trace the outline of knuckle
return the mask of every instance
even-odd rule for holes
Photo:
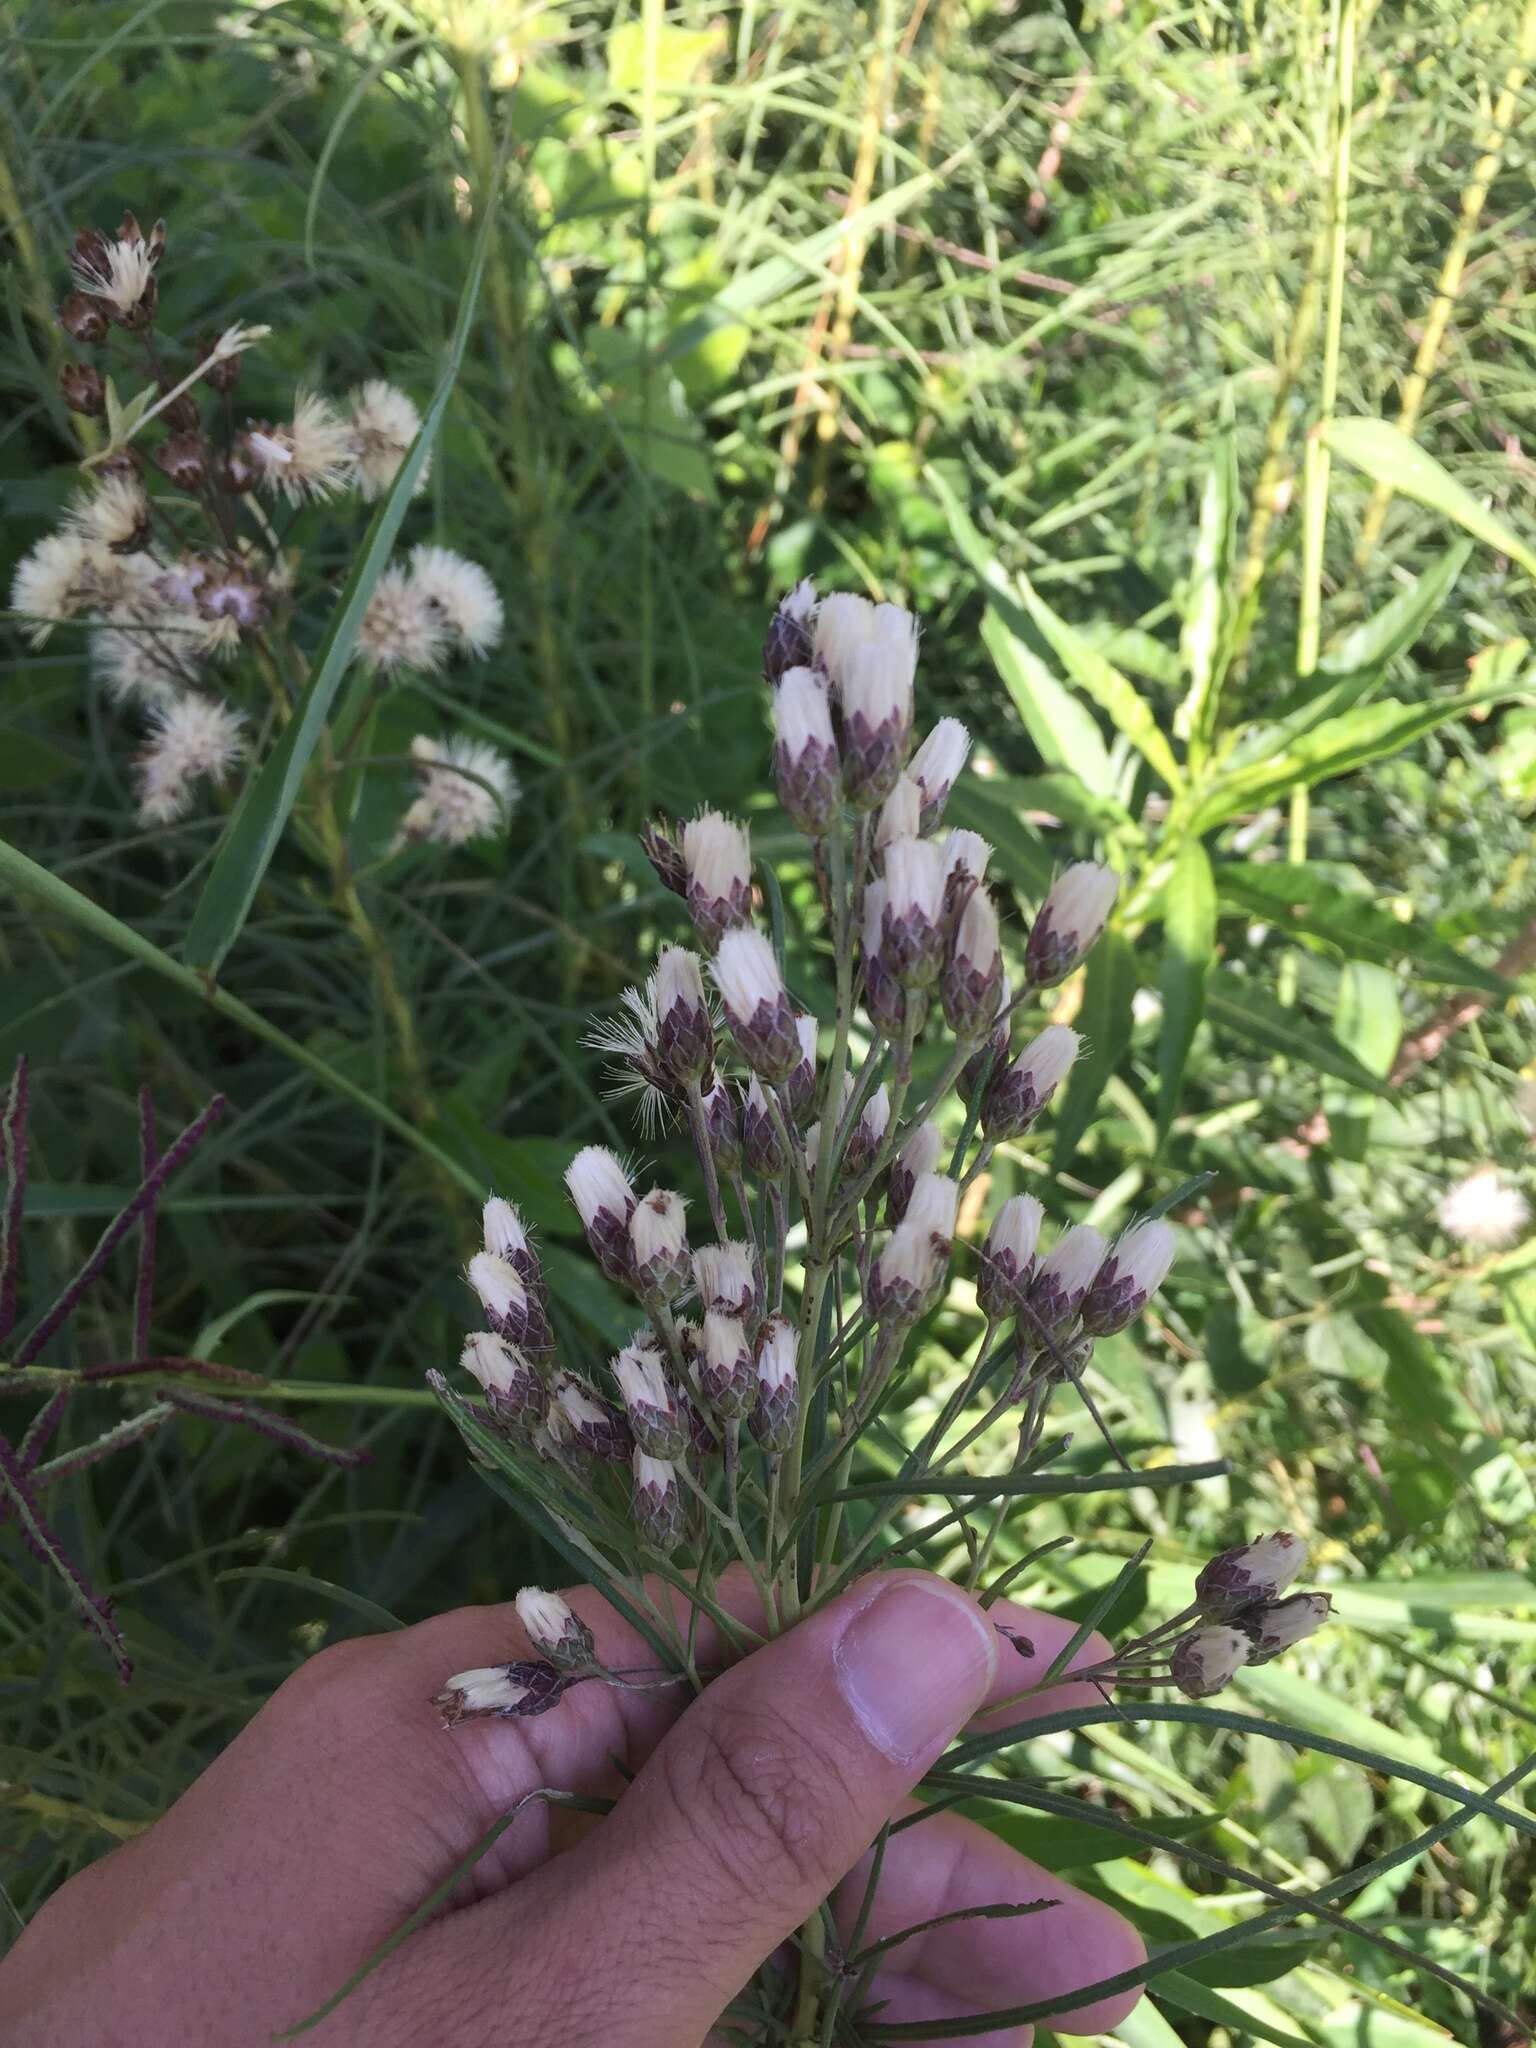
[[[808,1751],[804,1735],[777,1716],[762,1710],[724,1707],[698,1716],[699,1725],[669,1760],[668,1786],[695,1845],[728,1872],[736,1885],[800,1887],[827,1879],[833,1839],[828,1800],[821,1793],[828,1774]]]

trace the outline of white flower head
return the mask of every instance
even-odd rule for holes
[[[756,1370],[759,1387],[766,1396],[773,1397],[795,1387],[797,1380],[797,1341],[794,1327],[783,1315],[773,1315],[766,1320],[759,1335],[756,1351]]]
[[[948,1176],[930,1170],[917,1176],[907,1203],[904,1223],[940,1239],[951,1240],[955,1230],[960,1192],[958,1183]]]
[[[402,820],[402,837],[454,846],[502,835],[520,787],[508,760],[490,745],[467,735],[455,735],[443,742],[419,734],[410,745],[421,777],[420,793]]]
[[[294,504],[326,499],[351,486],[355,480],[353,436],[349,423],[317,392],[298,392],[290,422],[276,427],[254,426],[246,430],[245,442],[255,459],[261,481]]]
[[[1490,1165],[1484,1165],[1450,1188],[1438,1203],[1437,1214],[1442,1230],[1462,1244],[1486,1250],[1503,1249],[1519,1240],[1530,1220],[1530,1205],[1522,1191]]]
[[[125,553],[142,551],[147,543],[150,529],[150,503],[136,477],[111,473],[75,496],[65,512],[67,527],[100,546]]]
[[[841,671],[842,701],[847,719],[862,719],[871,731],[888,724],[910,729],[918,642],[916,617],[899,606],[884,604],[874,607],[867,634],[853,650]]]
[[[830,751],[835,745],[828,694],[824,683],[811,668],[793,667],[785,672],[774,695],[772,709],[777,743],[792,760],[798,760],[811,746]]]
[[[885,914],[889,904],[889,889],[883,877],[876,877],[867,884],[864,897],[861,932],[862,950],[867,957],[878,954],[881,947]]]
[[[997,912],[990,895],[984,886],[978,884],[971,891],[966,901],[955,936],[954,949],[956,960],[976,971],[986,973],[1000,960],[1000,930]]]
[[[190,638],[144,621],[98,627],[90,634],[89,647],[92,673],[99,678],[114,702],[140,701],[149,705],[161,705],[198,679]]]
[[[949,831],[943,846],[943,860],[946,882],[956,876],[964,876],[979,881],[983,878],[993,849],[978,833],[960,828]]]
[[[891,1106],[888,1088],[883,1082],[872,1094],[861,1112],[859,1130],[868,1151],[872,1156],[883,1140],[889,1125]]]
[[[1251,1652],[1249,1662],[1256,1665],[1266,1663],[1315,1633],[1325,1624],[1331,1614],[1332,1602],[1327,1593],[1311,1592],[1295,1594],[1245,1613],[1237,1623],[1249,1640]]]
[[[1006,1254],[1012,1259],[1016,1271],[1025,1271],[1032,1267],[1044,1214],[1041,1203],[1034,1196],[1018,1195],[1006,1200],[997,1213],[988,1235],[987,1250],[994,1257]]]
[[[1208,1697],[1223,1689],[1251,1657],[1251,1645],[1246,1635],[1239,1629],[1222,1625],[1205,1625],[1178,1639],[1173,1649],[1170,1666],[1174,1682],[1187,1697],[1198,1699]]]
[[[1080,1035],[1068,1025],[1048,1025],[1023,1049],[1015,1063],[1015,1071],[1022,1077],[1027,1076],[1037,1100],[1042,1100],[1052,1093],[1069,1072],[1078,1055],[1081,1043]]]
[[[814,652],[835,683],[840,683],[851,655],[870,635],[875,607],[869,600],[855,593],[836,592],[823,597],[816,608],[813,640]]]
[[[930,1119],[912,1128],[898,1155],[898,1164],[913,1181],[933,1171],[943,1150],[943,1140],[938,1125]]]
[[[1094,945],[1105,926],[1118,891],[1118,877],[1112,868],[1085,860],[1069,866],[1055,882],[1045,898],[1026,945],[1026,964],[1030,979],[1038,986],[1050,986],[1063,979]]]
[[[511,1259],[529,1251],[529,1236],[522,1217],[515,1204],[505,1198],[493,1195],[484,1204],[482,1214],[484,1251],[504,1259]]]
[[[449,634],[445,619],[403,567],[391,564],[380,577],[365,607],[357,638],[356,657],[367,669],[389,676],[401,671],[430,672],[441,666],[449,649]]]
[[[683,1197],[674,1191],[657,1189],[649,1192],[639,1202],[630,1219],[630,1237],[637,1266],[645,1266],[653,1262],[675,1260],[686,1252],[686,1204]]]
[[[746,927],[725,932],[710,969],[730,1017],[749,1023],[763,1004],[773,1009],[787,1001],[784,986],[772,945],[762,933]]]
[[[449,1679],[434,1701],[449,1724],[465,1717],[509,1714],[515,1712],[529,1696],[530,1686],[511,1677],[509,1665],[477,1668],[462,1672]]]
[[[33,623],[28,636],[33,647],[45,643],[54,623],[73,618],[91,603],[96,591],[96,548],[83,532],[71,529],[45,536],[19,561],[12,580],[10,607]]]
[[[492,1321],[518,1321],[527,1315],[527,1291],[524,1281],[506,1257],[496,1253],[482,1251],[471,1257],[465,1276]]]
[[[434,609],[464,652],[478,658],[490,652],[501,640],[504,626],[504,605],[489,576],[482,566],[442,546],[421,545],[414,548],[409,558],[411,587]]]
[[[657,1022],[675,1010],[708,1014],[709,1007],[698,955],[683,946],[667,945],[662,948],[657,960],[654,1011]]]
[[[564,1665],[587,1661],[592,1649],[592,1634],[561,1595],[531,1586],[520,1590],[515,1599],[517,1615],[536,1653]]]
[[[889,910],[892,919],[898,922],[915,915],[931,926],[938,926],[943,915],[944,873],[942,851],[932,842],[911,837],[893,840],[885,849],[884,872]]]
[[[718,812],[707,809],[683,826],[682,849],[689,885],[707,899],[728,901],[748,889],[751,861],[749,840],[746,828]]]
[[[509,1392],[522,1372],[528,1369],[513,1348],[502,1338],[490,1332],[472,1332],[465,1338],[460,1361],[462,1369],[472,1376],[487,1394]]]
[[[781,599],[777,609],[787,617],[802,625],[809,621],[816,606],[816,593],[814,583],[810,578],[803,578]]]
[[[151,737],[136,764],[140,820],[147,824],[168,823],[184,815],[191,805],[194,784],[203,779],[219,785],[243,752],[242,715],[211,697],[190,692],[151,706]]]
[[[968,729],[957,719],[947,716],[938,722],[915,751],[908,765],[907,773],[919,787],[924,811],[941,808],[964,767],[971,745]]]
[[[883,852],[894,841],[905,839],[916,841],[919,837],[923,802],[923,791],[908,772],[899,777],[881,808],[877,821],[874,844],[877,852]]]
[[[705,1310],[734,1317],[744,1316],[755,1298],[755,1278],[751,1255],[746,1244],[740,1240],[698,1247],[693,1254],[694,1279],[700,1303]]]
[[[636,1203],[633,1187],[622,1163],[612,1151],[602,1146],[590,1145],[578,1152],[565,1174],[566,1185],[584,1225],[590,1229],[595,1221],[606,1214],[626,1225]]]
[[[1263,1601],[1273,1601],[1287,1591],[1306,1562],[1306,1545],[1291,1531],[1279,1531],[1228,1550],[1207,1562],[1195,1581],[1196,1602],[1205,1614],[1218,1619],[1230,1618]]]
[[[1040,1321],[1048,1328],[1056,1327],[1077,1313],[1108,1251],[1107,1239],[1094,1227],[1084,1224],[1067,1229],[1036,1272],[1030,1294],[1030,1303]]]
[[[1094,1335],[1110,1334],[1124,1327],[1138,1315],[1165,1280],[1175,1257],[1177,1241],[1172,1226],[1158,1218],[1133,1225],[1117,1239],[1099,1271],[1083,1308],[1084,1329]]]
[[[420,428],[422,418],[414,401],[403,391],[383,379],[369,379],[353,391],[346,402],[358,491],[365,500],[375,500],[390,487]],[[422,466],[412,493],[417,495],[427,482],[430,460]]]
[[[623,1349],[613,1360],[613,1372],[626,1409],[648,1408],[669,1415],[675,1405],[660,1351],[645,1341],[636,1341]]]

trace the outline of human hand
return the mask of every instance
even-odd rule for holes
[[[1070,1636],[1070,1623],[1000,1604],[992,1612],[1028,1637],[1035,1655],[1015,1655],[965,1594],[923,1573],[873,1575],[723,1674],[684,1713],[682,1689],[643,1693],[584,1683],[544,1716],[439,1726],[431,1698],[454,1671],[532,1654],[511,1607],[466,1608],[398,1633],[338,1643],[308,1661],[158,1824],[74,1878],[45,1905],[0,1971],[0,2035],[40,2048],[247,2048],[305,2017],[342,1984],[520,1798],[541,1786],[619,1798],[613,1814],[595,1823],[533,1803],[482,1858],[449,1909],[411,1935],[315,2032],[316,2048],[507,2048],[695,2048],[758,1968],[834,1890],[845,1928],[863,1899],[866,1848],[953,1736],[985,1706],[1029,1686]],[[1129,1924],[970,1822],[947,1812],[890,1837],[866,1942],[968,1905],[1050,1899],[1050,1909],[1023,1919],[973,1919],[930,1930],[893,1949],[873,1988],[885,2020],[931,2020],[1071,1993],[1139,1962],[1143,1947]],[[569,1595],[609,1669],[651,1664],[654,1653],[590,1589]],[[1100,2032],[1136,2003],[1134,1991],[1057,2014],[1058,2031]],[[1060,1684],[1029,1704],[1041,1714],[1099,1699],[1087,1685]],[[755,1607],[745,1574],[722,1580],[718,1597],[742,1617]],[[1027,2030],[983,2036],[985,2048],[1022,2048]],[[718,1635],[700,1628],[701,1661],[723,1656]],[[1108,1653],[1091,1638],[1076,1659],[1086,1666]]]

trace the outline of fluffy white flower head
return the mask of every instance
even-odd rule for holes
[[[814,671],[803,666],[786,670],[773,698],[773,715],[777,742],[791,759],[796,760],[812,745],[824,750],[832,748],[834,740],[827,690]]]
[[[1491,1165],[1484,1165],[1450,1188],[1440,1200],[1437,1211],[1439,1223],[1448,1235],[1468,1246],[1491,1251],[1507,1247],[1520,1239],[1530,1219],[1530,1206],[1524,1194]]]
[[[151,284],[159,251],[159,240],[139,235],[107,240],[96,259],[78,252],[71,259],[73,279],[80,290],[107,301],[120,315],[127,316],[137,308]]]
[[[91,600],[95,589],[95,546],[81,531],[68,530],[43,537],[17,564],[10,592],[10,608],[33,622],[28,636],[33,647],[44,644],[55,622],[75,617]]]
[[[1039,915],[1056,932],[1076,934],[1080,950],[1087,950],[1103,929],[1118,893],[1118,878],[1115,871],[1099,863],[1084,861],[1069,866],[1051,887]]]
[[[1081,1042],[1079,1034],[1069,1026],[1050,1025],[1040,1032],[1020,1054],[1014,1066],[1017,1072],[1028,1077],[1037,1100],[1041,1100],[1052,1092],[1066,1076],[1078,1055]]]
[[[766,1320],[759,1336],[756,1355],[757,1380],[765,1394],[774,1395],[794,1386],[797,1379],[797,1341],[793,1325],[781,1315],[773,1315]]]
[[[393,481],[420,428],[421,418],[418,408],[408,394],[383,379],[369,379],[349,395],[347,407],[358,491],[366,501],[381,496]],[[422,467],[412,494],[418,494],[427,482],[430,460]]]
[[[280,427],[248,429],[246,441],[257,462],[262,482],[295,504],[329,498],[355,481],[353,437],[350,425],[325,398],[314,392],[301,392],[296,395],[292,420]]]
[[[813,636],[814,651],[835,683],[840,683],[851,655],[870,635],[875,607],[869,600],[855,593],[836,592],[823,597],[816,609]]]
[[[682,849],[688,880],[707,899],[729,900],[735,891],[746,888],[750,872],[750,848],[746,828],[716,811],[706,810],[683,826]]]
[[[94,487],[77,494],[64,514],[69,528],[104,547],[127,551],[141,549],[149,534],[149,503],[136,477],[113,474],[101,478]]]
[[[504,606],[489,575],[480,565],[443,546],[421,545],[411,550],[410,573],[413,589],[435,608],[463,650],[477,659],[492,650],[501,640],[504,624]]]
[[[419,734],[410,745],[421,776],[421,791],[401,822],[404,837],[455,846],[501,835],[520,789],[510,764],[494,747],[467,735],[455,735],[441,742]]]
[[[900,606],[884,604],[874,607],[866,636],[852,649],[841,672],[842,699],[846,716],[862,718],[872,730],[889,723],[910,727],[917,652],[917,620]]]
[[[214,699],[191,692],[156,705],[151,710],[152,737],[136,763],[140,820],[147,824],[169,823],[190,809],[194,784],[200,780],[220,783],[243,751],[242,715]]]
[[[515,1204],[505,1198],[493,1195],[485,1203],[482,1211],[483,1243],[486,1252],[507,1259],[527,1251],[529,1243],[527,1229]]]
[[[1172,1266],[1177,1246],[1175,1230],[1165,1221],[1158,1219],[1134,1224],[1115,1240],[1107,1262],[1116,1280],[1130,1280],[1138,1292],[1151,1296],[1158,1291]]]
[[[668,1415],[673,1411],[675,1404],[665,1373],[660,1352],[648,1343],[635,1342],[623,1349],[613,1360],[613,1372],[626,1409],[649,1408]]]
[[[625,1223],[635,1207],[636,1198],[629,1178],[617,1155],[603,1146],[591,1145],[579,1150],[565,1174],[566,1185],[584,1225],[589,1228],[600,1215],[607,1214]]]
[[[488,1315],[498,1320],[521,1315],[526,1311],[527,1291],[521,1278],[506,1258],[496,1253],[482,1251],[472,1256],[465,1275]]]
[[[749,1024],[763,1003],[773,1007],[785,1001],[784,986],[772,945],[762,933],[749,928],[737,928],[724,934],[710,969],[729,1014]]]
[[[503,1339],[490,1332],[473,1332],[465,1338],[460,1361],[461,1367],[477,1381],[484,1391],[503,1393],[510,1391],[518,1375],[519,1356]]]
[[[630,1220],[630,1237],[637,1264],[645,1265],[656,1259],[676,1259],[686,1248],[686,1205],[682,1196],[673,1191],[657,1189],[650,1192],[640,1201]]]
[[[447,623],[403,567],[394,564],[382,573],[367,603],[359,628],[356,656],[368,670],[390,675],[403,670],[429,672],[441,666],[449,647]]]

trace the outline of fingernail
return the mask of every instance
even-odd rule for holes
[[[985,1696],[996,1662],[995,1636],[978,1611],[956,1590],[930,1578],[896,1578],[851,1621],[838,1642],[833,1658],[840,1690],[872,1743],[893,1760],[905,1762],[936,1752],[968,1720]]]

